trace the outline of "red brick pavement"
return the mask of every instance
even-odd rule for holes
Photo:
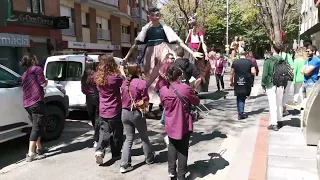
[[[266,115],[262,115],[260,121],[260,125],[258,131],[257,139],[256,142],[252,161],[251,166],[249,177],[249,180],[266,180],[267,166],[268,148],[269,132],[267,128],[269,124],[269,117]]]

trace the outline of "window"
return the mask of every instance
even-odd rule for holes
[[[126,34],[130,34],[130,27],[131,26],[123,25],[121,27],[121,33]]]
[[[28,1],[27,12],[29,12],[39,14],[44,14],[44,0],[30,0]]]
[[[17,79],[17,77],[12,74],[4,69],[0,68],[0,81],[16,81]]]
[[[111,30],[111,20],[108,20],[108,30]]]
[[[71,19],[72,23],[75,23],[75,12],[73,8],[71,10]]]
[[[81,18],[82,26],[85,27],[89,27],[89,13],[81,12]]]
[[[81,80],[82,74],[82,64],[81,62],[63,61],[55,61],[53,62],[49,62],[47,65],[46,73],[46,77],[50,80],[59,81],[77,81]]]

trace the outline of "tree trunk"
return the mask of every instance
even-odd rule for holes
[[[281,33],[280,20],[281,19],[278,19],[282,17],[279,17],[278,8],[277,9],[275,0],[268,0],[272,18],[273,26],[275,39],[274,39],[276,43],[282,43],[282,37]]]

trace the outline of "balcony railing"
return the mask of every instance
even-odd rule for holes
[[[110,30],[97,29],[97,39],[102,40],[111,40],[110,35]]]
[[[62,29],[62,34],[68,36],[76,36],[75,32],[75,28],[74,23],[70,23],[69,26],[69,28],[67,29]]]
[[[132,16],[138,18],[136,17],[140,17],[139,12],[139,8],[132,8],[131,15]],[[147,14],[143,9],[142,11],[142,19],[146,21],[147,21]]]
[[[121,42],[126,43],[130,43],[130,34],[127,34],[121,33]]]
[[[96,5],[103,4],[110,5],[118,7],[119,6],[118,1],[119,0],[77,0],[81,2],[79,3],[92,3]]]

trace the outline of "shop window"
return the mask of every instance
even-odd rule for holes
[[[44,14],[44,0],[30,0],[28,1],[27,12],[29,12],[37,14]]]

